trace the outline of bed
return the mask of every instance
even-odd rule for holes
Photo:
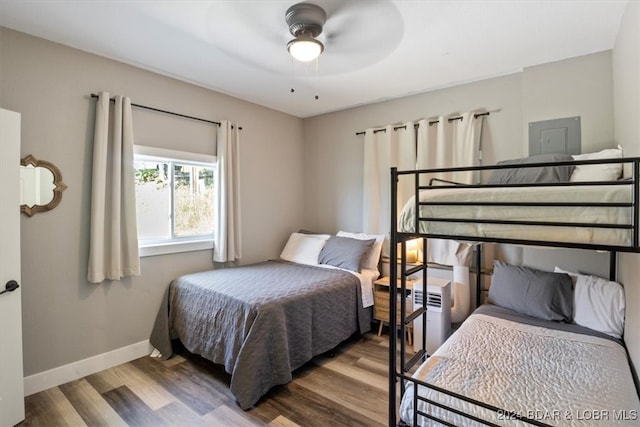
[[[446,236],[464,235],[468,238],[485,238],[554,241],[579,244],[585,243],[607,245],[629,246],[632,241],[632,188],[629,182],[622,181],[617,185],[583,186],[491,187],[487,188],[434,188],[420,192],[418,210],[414,198],[405,205],[399,217],[401,230],[413,230],[416,220],[416,212],[426,220],[419,221],[419,233]],[[558,204],[551,210],[548,205],[531,205],[532,200]],[[471,199],[474,204],[467,204]]]
[[[611,333],[591,333],[609,322],[583,310],[572,312],[575,302],[565,304],[567,312],[560,316],[527,311],[533,302],[520,296],[538,293],[530,280],[504,280],[495,287],[496,268],[495,264],[489,300],[494,306],[480,307],[437,352],[429,356],[424,348],[413,354],[407,352],[406,341],[390,339],[389,424],[396,425],[397,418],[410,425],[587,425],[598,419],[609,425],[623,424],[638,425],[640,405],[624,346],[611,337]],[[564,281],[564,287],[547,286],[546,308],[557,301],[556,289],[564,289],[565,297],[578,298],[575,285],[567,285],[567,278],[579,277],[584,283],[611,283],[621,287],[614,283],[617,252],[640,252],[638,237],[639,211],[638,206],[640,159],[609,156],[612,151],[604,150],[595,156],[572,157],[545,161],[539,159],[520,159],[489,166],[412,171],[391,170],[391,258],[399,257],[400,263],[391,266],[390,279],[401,282],[400,290],[391,289],[391,320],[395,320],[397,295],[405,291],[407,276],[421,274],[426,293],[427,273],[427,254],[423,252],[422,265],[413,268],[406,263],[406,241],[417,238],[441,238],[473,242],[486,242],[602,250],[611,253],[609,280],[560,271],[535,274],[555,274],[552,279]],[[461,185],[447,181],[433,182],[432,178],[443,172],[453,173],[463,171],[493,173],[485,184]],[[398,325],[403,333],[409,323],[427,314],[426,304],[407,314],[400,308]],[[398,199],[398,183],[401,178],[415,182],[413,197],[405,204]],[[631,170],[632,179],[619,179],[624,164]],[[506,299],[500,297],[511,285],[520,290]],[[399,390],[401,397],[399,407],[397,396]]]
[[[416,177],[414,190],[414,195],[404,205],[395,222],[397,232],[462,240],[530,244],[540,243],[545,246],[553,246],[628,250],[638,246],[637,222],[639,217],[638,206],[635,202],[638,196],[637,182],[632,179],[618,179],[622,174],[624,164],[636,171],[637,163],[631,158],[622,158],[622,148],[577,156],[586,160],[575,161],[571,155],[541,155],[501,162],[492,166],[397,172],[395,180]],[[428,179],[449,170],[459,172],[469,170],[491,174],[486,183],[470,185],[432,179]],[[615,154],[618,158],[610,159],[602,157]]]
[[[230,389],[241,408],[247,409],[254,405],[272,386],[292,381],[292,372],[316,356],[330,350],[355,333],[366,333],[371,326],[372,282],[377,276],[377,271],[360,267],[378,257],[371,239],[339,238],[335,236],[293,233],[279,259],[239,267],[225,268],[185,275],[174,280],[167,289],[153,328],[151,343],[166,358],[173,353],[172,340],[179,339],[186,349],[224,367],[231,376]],[[350,267],[344,263],[353,261],[343,252],[347,248],[356,255],[358,263]],[[356,253],[368,244],[368,252]]]
[[[638,425],[640,406],[622,343],[604,334],[599,334],[590,329],[571,324],[544,321],[493,305],[483,305],[477,309],[449,339],[418,370],[412,378],[448,390],[502,409],[491,411],[477,405],[430,389],[413,382],[408,384],[400,408],[401,420],[411,425],[437,425],[434,421],[418,414],[428,414],[458,426],[476,426],[481,424],[463,416],[427,403],[425,398],[501,426],[528,425],[523,421],[516,420],[510,412],[547,424],[558,426],[592,425],[595,420],[607,425]],[[421,399],[413,401],[416,388]]]

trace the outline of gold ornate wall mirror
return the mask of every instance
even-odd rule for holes
[[[20,183],[21,205],[21,211],[30,216],[36,213],[53,209],[60,203],[62,197],[62,193],[67,187],[62,181],[62,176],[59,169],[50,162],[35,159],[31,154],[21,160]]]

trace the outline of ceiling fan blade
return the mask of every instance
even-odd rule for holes
[[[304,0],[317,5],[325,10],[327,17],[322,33],[317,37],[326,47],[320,58],[319,69],[321,75],[338,73],[363,67],[373,63],[383,58],[396,47],[403,35],[403,23],[402,18],[396,6],[388,0]],[[208,41],[221,49],[231,57],[249,66],[263,68],[279,74],[292,72],[292,60],[287,50],[287,44],[293,37],[290,33],[285,17],[288,9],[295,4],[295,0],[246,0],[230,2],[212,2],[207,14],[206,23],[208,34]],[[379,31],[382,25],[386,31]]]
[[[356,7],[348,10],[344,8],[339,15],[330,17],[325,27],[324,37],[327,52],[333,51],[346,52],[356,52],[364,49],[385,51],[387,46],[395,45],[402,38],[403,30],[402,18],[392,19],[394,15],[387,13],[387,8],[376,6],[374,2],[369,8]],[[380,30],[383,25],[384,31]]]
[[[393,4],[387,1],[373,1],[353,0],[344,2],[329,14],[324,29],[326,40],[332,44],[343,43],[355,44],[354,40],[362,40],[366,43],[370,43],[374,40],[386,38],[388,33],[394,33],[403,28],[402,20]],[[383,26],[384,31],[380,31]]]
[[[332,16],[337,16],[345,10],[348,10],[353,7],[355,3],[367,3],[371,4],[376,2],[374,1],[352,0],[320,0],[313,2],[324,9],[329,20]]]

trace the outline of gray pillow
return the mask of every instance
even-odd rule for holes
[[[496,305],[513,310],[520,313],[547,320],[571,322],[573,318],[573,297],[572,280],[567,274],[546,272],[527,267],[510,265],[499,261],[494,261],[494,268],[491,285],[489,292],[489,302]]]
[[[565,165],[561,166],[533,167],[523,168],[503,169],[495,170],[490,177],[487,184],[508,184],[531,183],[539,183],[568,182],[575,167],[574,165]],[[553,154],[545,154],[532,156],[525,158],[502,161],[497,163],[499,165],[513,165],[551,162],[572,161],[573,157],[568,154],[557,153]]]
[[[350,270],[355,272],[359,272],[363,263],[367,260],[368,255],[372,248],[375,239],[367,240],[362,240],[339,236],[331,236],[321,251],[319,257],[319,264],[325,264]]]

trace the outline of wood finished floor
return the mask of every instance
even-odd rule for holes
[[[183,351],[166,361],[145,357],[30,396],[25,399],[27,419],[19,426],[249,426],[382,426],[387,424],[388,388],[388,335],[379,336],[370,333],[348,340],[335,349],[334,356],[320,355],[294,373],[294,379],[288,384],[274,387],[250,410],[242,411],[237,405],[228,387],[230,379],[222,367]]]

